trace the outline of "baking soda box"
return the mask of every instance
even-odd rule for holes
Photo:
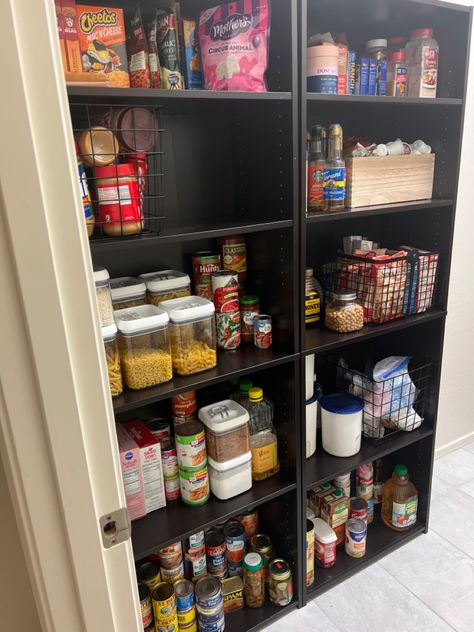
[[[120,457],[120,461],[122,472],[122,476],[128,512],[131,520],[135,520],[146,515],[144,484],[142,476],[141,459],[140,450],[137,444],[128,434],[121,424],[116,424],[117,435]]]

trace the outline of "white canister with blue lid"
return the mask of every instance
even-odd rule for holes
[[[334,456],[341,457],[347,457],[352,456],[359,452],[361,447],[362,415],[364,404],[363,400],[353,395],[346,393],[336,393],[322,397],[319,401],[321,409],[322,433],[322,444],[325,451]]]

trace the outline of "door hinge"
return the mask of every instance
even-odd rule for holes
[[[100,526],[102,535],[103,545],[105,548],[109,548],[125,541],[131,537],[131,523],[127,508],[120,508],[120,509],[105,515],[100,518]]]

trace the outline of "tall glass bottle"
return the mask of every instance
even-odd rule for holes
[[[344,208],[345,202],[345,193],[346,175],[345,162],[342,156],[343,148],[343,133],[341,124],[331,124],[329,128],[328,137],[328,155],[326,168],[324,174],[324,196],[325,210],[330,211],[335,211]]]
[[[324,174],[326,166],[326,129],[320,125],[316,125],[311,129],[308,156],[307,191],[307,211],[311,212],[324,210]]]
[[[258,387],[252,387],[249,391],[250,445],[252,456],[252,478],[255,480],[263,480],[279,472],[280,466],[278,455],[278,450],[276,429],[273,424],[273,407],[268,401],[264,399],[262,389]]]

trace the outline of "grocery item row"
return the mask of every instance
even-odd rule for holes
[[[91,82],[93,86],[110,85],[114,87],[157,88],[169,90],[198,89],[215,90],[266,91],[265,72],[267,68],[270,30],[270,5],[268,0],[244,0],[238,3],[226,3],[183,17],[179,1],[171,0],[157,9],[144,2],[125,11],[121,8],[76,4],[74,0],[55,0],[57,24],[63,63],[68,83]]]
[[[309,37],[307,46],[307,88],[309,92],[333,94],[435,98],[437,93],[439,47],[432,28],[419,28],[412,31],[409,38],[404,36],[370,39],[357,51],[351,46],[345,33],[338,34],[334,37],[329,33],[318,33]]]
[[[170,632],[184,631],[221,632],[225,629],[225,619],[231,613],[245,607],[258,609],[268,600],[275,605],[283,607],[292,602],[293,594],[292,571],[287,561],[278,557],[269,536],[259,532],[259,518],[257,509],[233,518],[204,532],[200,531],[192,535],[183,542],[179,541],[163,548],[137,564],[137,575],[144,632],[166,629]]]

